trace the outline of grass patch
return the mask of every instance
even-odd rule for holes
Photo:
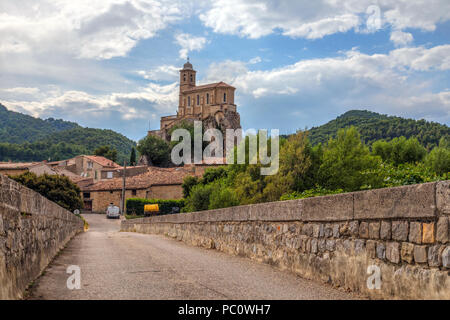
[[[84,224],[84,231],[87,231],[89,229],[89,225],[88,223],[81,214],[74,214],[81,219],[82,219],[82,220]]]

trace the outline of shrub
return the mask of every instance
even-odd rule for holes
[[[284,194],[280,199],[281,201],[288,200],[300,199],[312,197],[330,195],[343,193],[343,189],[331,190],[325,189],[318,186],[316,188],[303,191],[304,192],[295,192]]]
[[[210,196],[210,200],[209,204],[208,209],[214,209],[230,207],[239,205],[239,201],[236,196],[236,194],[232,188],[231,187],[219,186],[220,185],[216,183],[217,187],[213,189]]]
[[[381,182],[379,177],[370,171],[378,167],[381,159],[377,156],[372,156],[367,148],[361,141],[360,136],[355,127],[351,127],[347,129],[342,129],[338,131],[336,139],[331,139],[324,151],[323,156],[323,162],[320,167],[319,172],[321,180],[320,185],[326,189],[334,190],[339,189],[346,191],[354,191],[359,190],[364,186],[369,186],[372,188],[380,186]]]
[[[199,181],[198,177],[192,176],[186,176],[184,179],[182,186],[183,192],[183,197],[185,198],[189,197],[191,189],[196,185],[200,182]]]
[[[199,184],[194,186],[191,190],[190,195],[186,200],[186,205],[183,211],[187,212],[209,210],[210,196],[212,192],[212,185],[207,185]]]
[[[425,163],[428,168],[432,170],[435,174],[441,175],[450,173],[450,149],[445,148],[441,147],[435,147],[427,156],[425,159]]]
[[[177,200],[151,199],[131,198],[126,200],[126,213],[129,215],[144,215],[144,206],[147,204],[159,204],[159,214],[162,215],[169,214],[173,213],[171,209],[175,207],[179,208],[179,212],[181,212],[181,209],[184,207],[185,203],[184,199]]]
[[[10,177],[10,178],[23,185],[39,193],[43,196],[70,211],[83,208],[83,203],[80,194],[80,190],[78,186],[72,182],[66,176],[50,175],[46,174],[39,176],[31,172],[27,172],[20,175]]]

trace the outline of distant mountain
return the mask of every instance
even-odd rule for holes
[[[358,129],[364,142],[370,145],[375,141],[380,139],[391,140],[396,137],[404,136],[407,138],[412,137],[416,137],[426,148],[430,149],[439,144],[440,138],[445,136],[450,137],[450,129],[448,126],[434,122],[422,120],[407,119],[394,116],[389,116],[365,110],[351,110],[341,115],[334,120],[320,126],[309,129],[309,138],[313,144],[324,143],[328,141],[330,137],[335,137],[338,129],[354,126]]]
[[[51,118],[44,120],[8,110],[4,106],[0,104],[0,161],[37,161],[48,160],[55,161],[70,158],[82,154],[92,154],[94,150],[100,146],[106,145],[116,149],[118,152],[118,157],[117,161],[121,163],[125,160],[129,160],[131,149],[136,143],[121,134],[110,130],[87,128],[82,127],[75,123]]]

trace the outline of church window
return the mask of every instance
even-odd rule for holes
[[[226,102],[227,100],[226,92],[225,94],[224,92],[223,98],[223,102]]]
[[[193,82],[193,75],[191,73],[190,78],[190,82]]]
[[[189,107],[191,103],[190,99],[190,96],[188,96],[188,105]]]
[[[209,93],[207,93],[206,96],[206,104],[209,104]]]
[[[186,82],[186,74],[183,74],[183,81]]]
[[[200,105],[200,97],[201,96],[197,95],[197,106]]]

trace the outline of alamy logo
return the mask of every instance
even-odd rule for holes
[[[75,265],[69,265],[66,271],[67,274],[71,274],[67,280],[66,284],[68,289],[71,290],[77,289],[81,289],[81,270],[79,266]]]
[[[171,137],[171,141],[180,142],[172,149],[171,156],[171,160],[175,165],[186,164],[191,164],[192,160],[196,164],[204,163],[209,164],[245,164],[247,155],[244,140],[243,142],[244,133],[242,129],[226,129],[226,157],[224,161],[223,133],[217,129],[208,129],[202,134],[202,121],[194,121],[194,155],[192,158],[192,140],[191,133],[185,129],[177,129],[172,132]],[[248,160],[249,164],[262,164],[261,171],[261,175],[273,175],[277,173],[279,168],[279,129],[272,129],[270,133],[270,141],[268,140],[268,130],[258,130],[250,129],[244,132],[248,139]],[[203,142],[211,142],[206,146],[203,151]]]
[[[369,265],[367,269],[367,274],[370,275],[367,279],[367,288],[371,290],[376,289],[378,290],[381,289],[381,270],[379,266],[375,265]]]
[[[379,6],[375,5],[372,5],[367,8],[366,13],[368,16],[366,23],[367,30],[372,31],[376,31],[382,28],[381,10]]]

